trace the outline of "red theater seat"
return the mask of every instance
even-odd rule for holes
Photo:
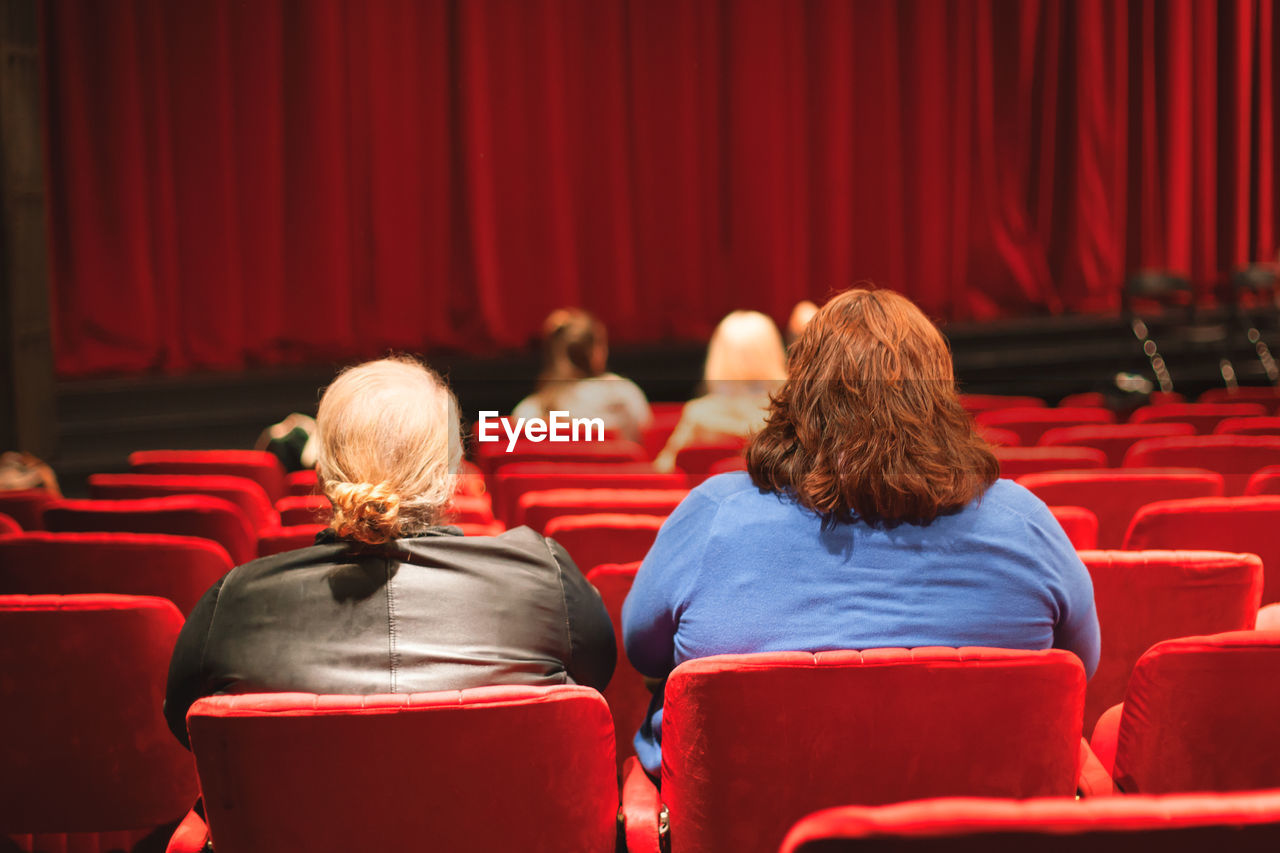
[[[1255,622],[1262,586],[1262,562],[1253,554],[1194,551],[1083,551],[1080,555],[1093,580],[1095,600],[1101,632],[1101,655],[1097,669],[1087,688],[1083,729],[1089,733],[1102,712],[1122,699],[1134,665],[1148,648],[1160,641],[1183,636],[1251,628]]]
[[[1263,467],[1252,474],[1246,485],[1245,496],[1268,495],[1280,494],[1280,465]]]
[[[666,516],[637,514],[602,513],[593,514],[558,516],[552,519],[545,525],[544,534],[560,543],[569,553],[583,573],[601,564],[639,561],[647,554]]]
[[[653,459],[663,450],[667,442],[677,426],[682,416],[684,404],[671,404],[678,408],[668,411],[660,411],[655,408],[653,414],[653,420],[641,432],[641,443],[644,448],[648,458]]]
[[[187,494],[211,496],[229,501],[240,509],[255,531],[278,526],[281,522],[278,514],[261,486],[255,481],[241,476],[219,475],[104,474],[93,474],[88,479],[91,499],[122,500],[153,498]]]
[[[1092,739],[1095,753],[1124,793],[1160,793],[1198,791],[1229,791],[1280,787],[1280,739],[1277,735],[1277,722],[1280,718],[1280,632],[1244,631],[1177,639],[1159,643],[1146,652],[1135,667],[1122,704],[1109,709],[1099,722]]]
[[[747,459],[742,455],[732,457],[723,459],[713,464],[710,469],[709,474],[713,476],[724,473],[747,470]]]
[[[1280,495],[1230,498],[1209,498],[1163,501],[1148,504],[1136,513],[1126,535],[1123,547],[1127,550],[1160,549],[1211,550],[1255,553],[1262,559],[1265,576],[1261,604],[1280,602],[1280,500]]]
[[[1280,790],[1243,793],[1110,797],[1076,802],[1058,797],[1026,800],[955,798],[918,801],[877,807],[851,806],[819,812],[800,821],[787,836],[779,853],[1046,853],[1130,853],[1150,850],[1165,853],[1202,853],[1209,850],[1236,853],[1270,853],[1280,848]]]
[[[248,450],[152,450],[135,452],[129,455],[130,468],[136,473],[159,474],[220,474],[245,477],[259,482],[272,504],[285,495],[285,472],[279,460],[269,452]]]
[[[1075,469],[1091,469],[1105,467],[1106,457],[1101,451],[1085,447],[1011,447],[995,446],[993,451],[1000,464],[1000,477],[1014,479],[1036,472]]]
[[[451,523],[459,523],[482,524],[494,522],[491,499],[487,494],[459,494],[454,496],[449,510],[448,517]]]
[[[185,617],[205,591],[234,566],[226,550],[208,539],[154,534],[114,533],[61,533],[33,532],[0,539],[0,594],[57,594],[102,593],[157,596],[173,602]]]
[[[987,426],[978,425],[977,430],[983,439],[993,446],[1015,447],[1021,445],[1021,439],[1019,434],[1010,430]]]
[[[275,504],[279,515],[280,525],[287,526],[314,525],[314,524],[327,525],[332,515],[332,506],[328,498],[322,495],[312,495],[308,496],[288,496],[281,499]]]
[[[686,489],[589,489],[557,489],[529,492],[521,496],[513,526],[526,525],[541,533],[553,518],[562,516],[592,514],[630,514],[668,516],[690,492]]]
[[[51,503],[59,499],[57,495],[43,489],[30,489],[32,490],[0,491],[0,512],[14,519],[22,529],[30,531],[43,529],[43,510]]]
[[[925,648],[714,656],[680,664],[666,681],[661,796],[635,760],[628,763],[623,794],[629,853],[658,849],[657,824],[660,805],[667,806],[673,851],[775,851],[793,822],[816,809],[850,803],[877,804],[930,796],[1071,796],[1075,791],[1081,752],[1080,725],[1085,679],[1080,660],[1068,652]]]
[[[615,728],[617,768],[620,775],[627,759],[635,755],[633,738],[643,722],[652,696],[644,678],[631,664],[624,651],[621,613],[623,604],[633,584],[640,562],[618,565],[598,565],[587,573],[587,579],[600,593],[613,625],[618,652],[617,666],[603,695],[610,709]]]
[[[14,534],[19,534],[23,532],[22,526],[10,516],[0,513],[0,536],[4,536]]]
[[[1108,409],[1097,407],[1081,407],[1077,408],[1013,408],[982,412],[975,416],[978,425],[1008,430],[1018,434],[1021,444],[1028,447],[1036,445],[1044,432],[1054,428],[1092,424],[1109,424],[1115,421],[1115,414]]]
[[[1269,465],[1280,464],[1280,436],[1214,435],[1159,438],[1140,441],[1131,447],[1124,460],[1124,467],[1152,468],[1189,467],[1209,469],[1224,474],[1225,494],[1229,496],[1242,494],[1250,476],[1256,471]]]
[[[1103,451],[1107,457],[1107,467],[1121,467],[1128,449],[1136,442],[1146,438],[1191,435],[1195,434],[1195,428],[1189,424],[1175,423],[1152,423],[1148,424],[1110,424],[1055,428],[1047,431],[1040,437],[1040,446],[1069,446],[1090,447]]]
[[[1094,512],[1098,519],[1098,547],[1112,549],[1121,547],[1131,519],[1138,509],[1150,502],[1167,499],[1222,496],[1223,476],[1214,472],[1195,469],[1129,469],[1048,471],[1019,477],[1017,481],[1049,505],[1070,505],[1086,507]]]
[[[1199,434],[1212,434],[1220,421],[1230,418],[1240,418],[1266,415],[1268,410],[1256,403],[1245,402],[1219,404],[1199,403],[1165,404],[1144,406],[1134,411],[1130,417],[1131,424],[1157,423],[1184,423],[1192,425]]]
[[[595,464],[521,463],[505,466],[493,479],[493,515],[511,526],[518,524],[517,508],[523,495],[528,492],[561,489],[607,488],[612,489],[688,489],[688,476],[682,473],[661,474],[654,471],[649,462],[624,464]]]
[[[958,395],[961,404],[969,412],[975,414],[988,411],[1022,408],[1042,408],[1047,407],[1045,401],[1039,398],[1024,396],[976,394],[962,394]]]
[[[476,464],[488,479],[500,468],[510,464],[533,462],[594,463],[613,463],[642,462],[649,459],[643,446],[636,442],[619,439],[609,439],[601,441],[553,442],[545,441],[535,442],[520,438],[509,452],[505,434],[500,442],[476,442]]]
[[[1269,386],[1247,386],[1232,389],[1224,388],[1215,388],[1207,390],[1200,395],[1198,401],[1202,403],[1233,403],[1248,402],[1262,404],[1271,414],[1280,411],[1280,388]]]
[[[176,742],[163,719],[162,708],[169,658],[183,620],[172,602],[154,597],[103,595],[0,596],[0,729],[6,733],[0,742],[0,831],[22,850],[98,853],[121,850],[156,849],[154,832],[168,833],[199,794],[190,755]],[[153,835],[151,846],[139,843]]]
[[[1251,417],[1237,417],[1223,419],[1215,427],[1214,434],[1261,435],[1268,435],[1273,436],[1280,435],[1280,417],[1255,416]]]
[[[286,474],[285,483],[285,494],[281,497],[292,496],[305,496],[319,494],[318,476],[314,469],[304,469]]]
[[[237,565],[256,557],[257,535],[239,509],[228,501],[206,496],[182,495],[169,497],[133,500],[61,500],[49,506],[44,513],[45,527],[53,532],[115,532],[156,533],[207,538],[222,545]]]
[[[560,685],[548,687],[490,687],[434,693],[366,696],[322,696],[292,693],[209,697],[194,704],[186,717],[216,853],[278,853],[282,851],[562,851],[614,853],[618,802],[611,721],[601,694],[584,686]],[[193,819],[171,851],[195,853],[202,848],[191,843]]]
[[[1078,550],[1093,549],[1097,547],[1098,527],[1099,523],[1096,515],[1087,508],[1075,506],[1050,506],[1049,508],[1073,546]]]
[[[679,470],[702,479],[711,473],[712,466],[723,460],[742,456],[747,443],[747,438],[739,438],[712,443],[687,445],[676,453],[675,465]]]
[[[314,545],[316,536],[327,525],[319,524],[303,524],[299,525],[284,526],[262,534],[259,539],[257,549],[257,556],[262,557],[271,555]]]

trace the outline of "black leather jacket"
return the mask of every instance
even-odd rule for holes
[[[599,597],[561,546],[524,527],[493,537],[463,537],[456,528],[439,527],[419,536],[376,546],[341,541],[325,530],[314,546],[259,559],[233,569],[205,593],[184,625],[172,656],[164,710],[168,725],[181,742],[188,743],[184,717],[194,700],[214,693],[287,692],[358,694],[429,692],[499,684],[541,685],[577,683],[604,690],[617,660],[611,621]]]

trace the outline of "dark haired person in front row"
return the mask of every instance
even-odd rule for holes
[[[181,742],[187,743],[185,714],[196,699],[215,693],[284,692],[363,694],[430,692],[499,684],[534,685],[577,683],[604,690],[615,666],[616,648],[611,622],[600,598],[561,546],[524,527],[492,537],[463,537],[458,529],[441,525],[444,510],[452,498],[461,451],[456,401],[439,376],[410,359],[385,359],[345,370],[324,393],[317,417],[318,470],[323,490],[333,504],[333,521],[314,546],[260,559],[233,569],[201,598],[181,631],[171,662],[165,704],[167,723]]]
[[[714,476],[690,493],[664,525],[638,573],[622,612],[626,653],[640,673],[662,679],[685,660],[726,653],[973,645],[1032,650],[1058,647],[1077,653],[1091,676],[1099,658],[1099,631],[1089,574],[1049,509],[1026,489],[999,477],[998,463],[957,399],[949,350],[940,332],[907,298],[887,290],[851,290],[834,298],[814,316],[789,353],[789,378],[773,398],[766,424],[748,446],[748,471]],[[655,778],[660,768],[661,692],[636,739],[637,756]]]

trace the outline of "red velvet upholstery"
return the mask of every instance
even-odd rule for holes
[[[1021,446],[1022,440],[1018,433],[1011,430],[996,427],[979,425],[977,429],[980,434],[990,445],[1012,447]]]
[[[673,848],[681,853],[717,850],[774,851],[794,821],[816,809],[852,802],[874,804],[941,795],[1038,796],[1074,794],[1080,755],[1080,725],[1085,679],[1080,659],[1065,651],[926,648],[715,656],[683,663],[667,679],[663,727],[662,802],[668,807]],[[634,814],[630,800],[623,805],[629,822]]]
[[[975,414],[988,411],[1021,408],[1041,408],[1046,407],[1045,401],[1039,398],[1026,396],[975,394],[967,394],[963,393],[958,395],[962,406],[968,411]]]
[[[1120,548],[1131,519],[1140,507],[1157,500],[1218,496],[1223,494],[1223,477],[1215,472],[1197,469],[1135,469],[1129,468],[1038,472],[1021,477],[1017,481],[1050,505],[1072,505],[1085,507],[1093,511],[1098,519],[1098,546],[1104,548]]]
[[[23,529],[17,521],[7,514],[0,513],[0,536],[23,533]]]
[[[709,475],[713,465],[722,460],[741,456],[747,444],[747,438],[737,438],[713,443],[693,444],[681,448],[676,454],[675,463],[679,470],[691,475]]]
[[[1160,438],[1143,440],[1131,447],[1124,460],[1124,467],[1198,467],[1216,471],[1224,475],[1225,494],[1229,496],[1242,494],[1250,475],[1259,469],[1269,465],[1280,464],[1280,436],[1215,435]]]
[[[1275,495],[1280,494],[1280,464],[1262,468],[1254,472],[1247,482],[1244,494],[1248,496],[1265,495]]]
[[[279,460],[269,452],[249,450],[151,450],[134,452],[129,457],[129,465],[136,473],[167,474],[221,474],[244,477],[257,481],[263,488],[272,503],[285,496],[285,472]]]
[[[651,697],[644,678],[631,664],[624,652],[621,614],[623,603],[633,584],[640,562],[616,565],[598,565],[587,573],[587,579],[600,593],[613,625],[618,651],[617,665],[604,694],[613,718],[616,736],[615,752],[619,774],[625,761],[634,755],[633,737],[644,720]]]
[[[152,498],[186,494],[206,495],[227,500],[240,509],[254,531],[275,527],[282,523],[278,513],[261,486],[255,481],[241,476],[219,475],[104,474],[90,475],[88,482],[91,498],[106,500],[126,500]]]
[[[1022,446],[1035,446],[1042,434],[1052,428],[1090,424],[1109,424],[1115,421],[1115,414],[1107,409],[1099,407],[1054,408],[1020,407],[981,412],[974,417],[978,424],[1012,431],[1019,435]]]
[[[1084,447],[1011,447],[997,446],[992,449],[1000,465],[1000,476],[1007,479],[1015,479],[1035,472],[1074,469],[1093,469],[1105,467],[1106,457],[1100,450]]]
[[[1268,416],[1254,416],[1252,417],[1234,417],[1221,420],[1214,429],[1214,434],[1265,435],[1280,435],[1280,417]]]
[[[263,557],[313,545],[317,534],[326,527],[321,524],[301,524],[303,525],[284,526],[262,534],[258,541],[257,552],[258,556]]]
[[[225,549],[209,539],[151,534],[117,533],[62,533],[32,532],[0,539],[0,594],[51,594],[106,593],[156,596],[170,600],[186,616],[208,588],[234,566]]]
[[[554,539],[565,547],[576,563],[584,572],[601,564],[639,561],[647,554],[666,516],[618,513],[591,514],[562,516],[551,519],[545,526],[545,535]]]
[[[681,419],[683,412],[683,404],[673,404],[680,407],[673,410],[665,411],[653,410],[653,420],[641,431],[641,443],[645,450],[648,458],[653,459],[661,452]]]
[[[486,494],[455,494],[449,512],[449,520],[453,523],[463,523],[480,524],[489,523],[494,521],[491,498]]]
[[[82,596],[0,596],[0,729],[6,733],[0,744],[0,833],[90,833],[89,837],[64,839],[68,849],[105,849],[98,833],[143,830],[179,821],[196,799],[197,785],[191,758],[168,731],[161,710],[169,658],[183,618],[171,601],[153,597],[88,595]]]
[[[1197,401],[1204,403],[1251,402],[1262,404],[1270,413],[1274,414],[1280,410],[1280,388],[1272,386],[1246,386],[1233,389],[1223,388],[1208,389],[1201,394]]]
[[[1087,508],[1075,506],[1049,506],[1050,510],[1063,529],[1071,543],[1078,550],[1097,548],[1098,528],[1099,523],[1097,516]]]
[[[491,479],[494,516],[511,526],[519,524],[517,510],[522,495],[528,492],[567,488],[658,489],[688,488],[688,476],[682,473],[661,474],[654,471],[650,462],[617,464],[532,462],[505,465]]]
[[[458,527],[466,536],[495,536],[503,533],[506,529],[502,522],[496,520],[483,523],[451,522],[452,525]]]
[[[170,497],[133,500],[62,500],[50,505],[43,516],[47,530],[58,532],[88,532],[93,531],[155,533],[200,537],[213,540],[223,546],[236,564],[249,561],[257,555],[257,535],[238,508],[228,501],[208,496],[183,495]]]
[[[494,442],[475,442],[475,462],[487,478],[492,476],[498,468],[510,464],[530,462],[594,463],[604,464],[613,463],[642,462],[649,458],[644,449],[639,443],[620,439],[607,439],[602,441],[552,442],[547,441],[533,442],[523,438],[518,440],[509,453],[506,433],[499,428],[502,440]]]
[[[552,519],[560,516],[604,513],[615,514],[669,515],[688,494],[688,490],[683,488],[663,489],[627,489],[584,488],[580,489],[555,489],[529,492],[521,495],[513,526],[526,525],[541,532]]]
[[[1103,451],[1107,458],[1107,467],[1121,467],[1128,449],[1137,441],[1148,438],[1191,435],[1195,434],[1195,428],[1189,424],[1177,423],[1148,423],[1144,424],[1106,424],[1056,428],[1047,431],[1040,437],[1039,446],[1072,446],[1091,447]]]
[[[1101,634],[1101,654],[1099,665],[1087,688],[1083,730],[1090,732],[1100,714],[1122,698],[1134,665],[1149,647],[1162,640],[1196,634],[1251,628],[1254,624],[1262,585],[1262,564],[1255,555],[1194,551],[1083,551],[1080,555],[1091,574]]]
[[[1059,797],[1025,800],[958,798],[926,800],[877,807],[851,806],[819,812],[800,821],[787,836],[779,853],[1037,853],[1133,853],[1140,850],[1167,853],[1203,853],[1208,850],[1236,853],[1270,853],[1280,848],[1280,790],[1243,793],[1113,797],[1076,802]]]
[[[32,490],[0,491],[0,511],[14,519],[25,531],[43,530],[43,512],[46,506],[58,499],[56,495],[44,489],[30,489]]]
[[[287,473],[285,479],[285,494],[281,497],[292,496],[305,496],[319,494],[318,477],[315,469],[305,469]]]
[[[415,849],[450,851],[570,851],[614,853],[618,801],[611,720],[601,695],[588,687],[564,685],[549,687],[490,687],[435,693],[364,696],[318,696],[310,694],[267,694],[211,697],[196,702],[187,718],[213,841],[218,853],[301,851],[393,851]]]
[[[1262,558],[1265,576],[1261,604],[1280,601],[1280,513],[1280,495],[1229,498],[1207,498],[1157,502],[1146,505],[1135,516],[1123,542],[1126,550],[1157,549],[1214,550],[1255,553]]]
[[[1136,424],[1151,423],[1166,423],[1170,422],[1191,424],[1199,434],[1211,434],[1222,420],[1229,418],[1237,418],[1266,415],[1267,411],[1262,405],[1253,402],[1215,404],[1211,403],[1191,403],[1148,405],[1135,410],[1130,417],[1130,423]]]
[[[747,470],[747,462],[744,455],[739,454],[735,456],[719,460],[711,465],[709,473],[711,476],[736,471],[743,471]]]
[[[1113,775],[1120,789],[1130,793],[1246,790],[1280,786],[1280,738],[1276,734],[1280,715],[1280,632],[1243,631],[1170,640],[1155,645],[1140,659],[1129,682],[1122,711],[1101,720],[1094,738],[1115,742]]]
[[[327,525],[332,515],[332,506],[328,498],[322,495],[311,495],[307,496],[287,496],[277,501],[276,508],[279,514],[280,526],[295,526],[313,524]]]

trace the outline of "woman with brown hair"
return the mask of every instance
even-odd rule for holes
[[[957,399],[950,354],[943,336],[909,299],[887,290],[850,290],[834,298],[816,314],[789,352],[789,378],[773,396],[766,423],[747,448],[748,471],[715,476],[694,490],[665,523],[637,575],[622,614],[626,652],[638,671],[662,679],[682,661],[722,653],[974,645],[1022,649],[1064,648],[1078,654],[1090,675],[1098,663],[1099,635],[1089,574],[1049,509],[1030,492],[1000,476],[997,461]],[[661,691],[636,739],[637,755],[652,775],[660,768]]]

